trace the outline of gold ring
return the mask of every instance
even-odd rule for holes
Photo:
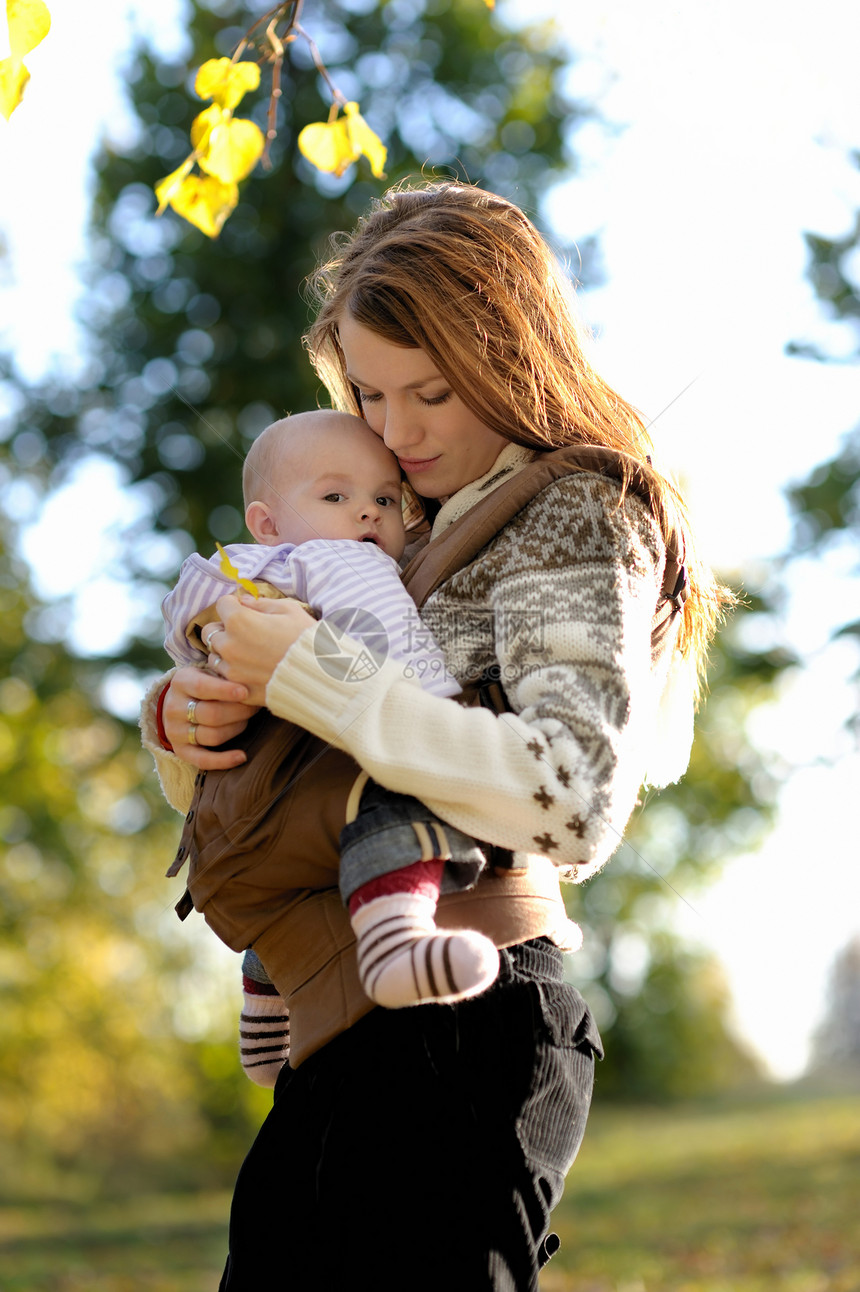
[[[196,734],[198,724],[190,723],[188,729],[187,742],[189,745],[196,746],[198,742]]]
[[[197,699],[193,699],[188,702],[187,709],[187,720],[189,724],[196,725],[197,723],[196,713]]]

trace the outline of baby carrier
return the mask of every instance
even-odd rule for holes
[[[236,769],[199,773],[177,853],[167,875],[174,876],[188,862],[188,886],[176,909],[181,919],[197,908],[219,937],[237,952],[253,946],[290,1009],[293,1066],[373,1007],[359,985],[353,951],[354,937],[337,889],[340,830],[356,811],[349,797],[362,776],[351,756],[262,709],[233,744],[247,751],[247,761]],[[468,567],[527,504],[556,481],[577,471],[621,479],[624,489],[643,499],[661,521],[653,472],[612,449],[578,445],[544,453],[506,479],[490,478],[491,492],[418,552],[403,573],[403,582],[420,609],[432,593],[455,573]],[[551,863],[510,871],[510,853],[489,847],[491,866],[475,889],[443,898],[437,915],[440,925],[478,928],[502,947],[547,934],[558,915],[557,873]],[[673,621],[688,593],[680,536],[662,526],[667,550],[661,598],[652,621],[651,648],[654,663],[674,636]],[[465,682],[460,703],[480,703],[501,713],[509,707],[501,685],[492,679],[478,677]]]

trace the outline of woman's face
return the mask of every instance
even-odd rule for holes
[[[349,379],[359,392],[363,413],[370,428],[382,437],[387,447],[396,455],[411,485],[419,494],[429,498],[445,498],[487,473],[508,441],[481,422],[452,390],[449,383],[422,349],[396,346],[346,314],[339,322],[339,336]]]

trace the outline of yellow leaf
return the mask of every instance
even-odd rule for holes
[[[346,118],[338,118],[334,121],[326,123],[313,123],[303,128],[298,137],[298,147],[307,160],[318,169],[325,172],[332,172],[339,176],[357,159],[358,155],[354,149],[348,133]]]
[[[193,157],[188,157],[179,168],[156,184],[155,193],[159,203],[157,214],[160,215],[171,201],[173,195],[182,185],[193,166]]]
[[[221,555],[220,564],[221,571],[228,577],[234,579],[241,588],[248,592],[256,598],[259,598],[259,592],[254,582],[248,579],[241,577],[237,568],[232,564],[223,547],[216,540],[216,547]]]
[[[21,102],[24,89],[30,79],[30,75],[23,63],[23,58],[39,45],[50,29],[51,21],[49,12],[42,0],[7,0],[6,7],[11,56],[0,61],[0,111],[7,120]]]
[[[360,114],[358,103],[350,102],[345,105],[344,110],[347,121],[347,128],[356,156],[364,155],[370,163],[374,177],[383,178],[387,151],[386,147]]]
[[[19,61],[40,44],[50,30],[51,20],[49,10],[42,0],[7,0],[6,4],[10,49],[13,61]]]
[[[485,0],[487,7],[492,10],[495,8],[495,0]]]
[[[0,59],[0,111],[8,122],[16,107],[20,104],[24,88],[31,76],[20,60],[10,58]]]
[[[194,225],[210,238],[216,238],[228,217],[238,204],[238,188],[236,184],[223,184],[212,176],[187,175],[178,187],[174,188],[166,200],[176,213]]]
[[[298,145],[301,152],[314,166],[323,171],[332,172],[339,176],[362,155],[368,157],[374,177],[383,178],[387,150],[379,138],[370,128],[360,114],[358,103],[351,102],[344,105],[344,115],[326,123],[314,123],[305,127],[299,134]]]
[[[253,170],[265,147],[264,135],[256,124],[247,120],[226,119],[212,129],[208,141],[208,148],[197,158],[200,169],[225,183],[236,183],[244,179]]]
[[[203,64],[199,70],[195,82],[195,90],[202,99],[212,98],[217,105],[226,110],[232,110],[237,106],[246,92],[257,88],[260,82],[260,69],[258,65],[247,61],[236,63],[225,57],[220,59],[212,59]]]
[[[200,112],[192,123],[190,134],[192,145],[195,150],[206,151],[209,145],[208,135],[224,118],[224,112],[218,105],[214,104]]]

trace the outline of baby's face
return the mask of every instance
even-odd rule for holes
[[[284,463],[269,510],[278,532],[267,542],[300,544],[313,539],[349,539],[374,543],[395,560],[399,560],[406,543],[402,512],[400,470],[396,458],[373,432],[361,425],[342,433],[321,433],[311,447],[290,456]]]

